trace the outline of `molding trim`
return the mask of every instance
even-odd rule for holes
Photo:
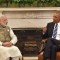
[[[51,11],[56,10],[60,10],[60,7],[33,7],[31,8],[0,8],[0,11],[35,11],[46,10],[47,12],[47,10]]]

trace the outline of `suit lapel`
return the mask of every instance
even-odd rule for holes
[[[53,31],[55,23],[53,23],[51,24],[51,28],[52,30],[51,31],[53,35]]]

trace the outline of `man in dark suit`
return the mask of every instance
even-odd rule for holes
[[[56,11],[53,15],[53,22],[48,23],[46,28],[47,28],[45,32],[43,28],[44,33],[43,37],[46,38],[47,38],[47,43],[46,43],[43,55],[43,60],[51,59],[52,60],[53,59],[56,60],[55,55],[56,57],[56,51],[54,47],[58,47],[58,46],[60,43],[60,12],[58,11]],[[52,56],[53,55],[55,56]],[[52,57],[53,57],[54,58],[52,58]]]

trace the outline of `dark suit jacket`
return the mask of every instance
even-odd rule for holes
[[[54,27],[55,23],[53,22],[51,22],[47,24],[47,30],[45,34],[44,33],[43,38],[48,38],[52,37]]]

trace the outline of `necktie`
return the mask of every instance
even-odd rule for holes
[[[57,28],[58,24],[55,24],[53,32],[53,36],[52,34],[53,38],[56,38],[57,30]]]

